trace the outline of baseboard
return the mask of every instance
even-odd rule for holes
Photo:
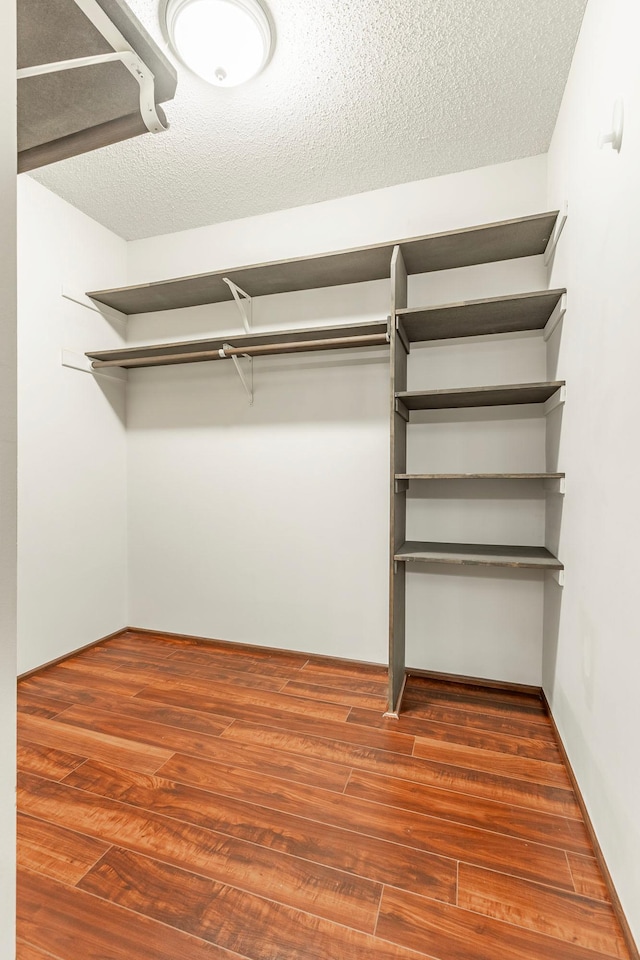
[[[18,683],[27,679],[45,670],[50,667],[55,666],[93,647],[98,646],[127,632],[129,628],[123,627],[115,632],[84,645],[30,670],[18,675],[17,680]]]
[[[541,695],[550,718],[556,739],[582,814],[594,851],[595,857],[604,879],[613,907],[620,925],[631,960],[640,960],[640,953],[625,915],[591,820],[575,774],[545,693],[542,690]]]
[[[407,668],[407,675],[448,682],[464,683],[468,685],[484,687],[500,691],[529,694],[543,699],[542,687],[506,681],[498,681],[494,680],[420,669]]]
[[[282,654],[307,659],[322,660],[348,664],[358,664],[375,667],[386,670],[389,666],[385,663],[379,663],[352,658],[341,658],[336,656],[306,651],[295,650],[218,639],[151,629],[130,626],[124,631],[151,636],[167,637],[186,641],[197,644],[212,645],[240,650],[248,652]]]

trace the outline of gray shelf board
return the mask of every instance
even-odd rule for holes
[[[427,391],[406,391],[397,393],[396,397],[401,400],[409,411],[439,409],[463,408],[520,404],[533,404],[546,402],[558,389],[565,385],[564,381],[547,382]]]
[[[122,63],[113,62],[18,80],[17,102],[18,170],[22,172],[141,134],[148,133],[140,114],[138,84]],[[112,48],[73,0],[17,0],[17,39],[18,67],[22,68],[44,63],[114,52]],[[176,70],[123,0],[98,0],[98,4],[154,75],[156,105],[173,98],[177,81]]]
[[[228,301],[233,297],[222,277],[228,277],[252,297],[385,279],[389,279],[393,247],[400,244],[409,273],[419,273],[543,254],[559,213],[554,211],[522,218],[325,254],[238,267],[202,274],[133,286],[88,292],[88,296],[127,315]]]
[[[567,292],[564,288],[508,296],[467,301],[423,308],[410,308],[397,311],[410,342],[417,342],[513,332],[544,329],[562,295]]]
[[[237,335],[231,334],[216,338],[139,346],[113,350],[87,352],[86,356],[93,360],[106,361],[128,361],[142,359],[150,361],[144,366],[162,365],[168,356],[172,357],[171,363],[196,362],[187,358],[183,361],[174,358],[182,354],[220,350],[226,343],[237,347],[287,343],[293,341],[309,341],[325,338],[344,338],[374,334],[385,334],[387,330],[387,321],[372,321],[340,326],[330,326]]]
[[[402,480],[515,480],[554,480],[565,479],[565,473],[441,473],[437,474],[415,473],[411,474],[405,473],[395,475],[395,479]]]
[[[524,546],[408,541],[396,553],[394,559],[398,561],[412,562],[412,561],[444,564],[493,566],[558,570],[564,569],[564,565],[544,547],[536,546]]]

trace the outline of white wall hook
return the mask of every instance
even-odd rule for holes
[[[622,143],[624,126],[624,104],[622,98],[617,98],[614,104],[611,130],[606,133],[600,133],[598,140],[598,144],[601,149],[609,143],[615,151],[620,152]]]

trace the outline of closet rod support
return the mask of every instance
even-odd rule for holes
[[[236,350],[233,346],[225,343],[219,352],[220,358],[227,358],[227,355],[232,360],[241,382],[247,394],[250,406],[253,405],[254,394],[253,391],[253,358],[245,354],[239,356],[235,353],[226,354],[230,351]],[[247,363],[248,376],[243,371],[241,365],[241,356]]]
[[[552,577],[560,587],[564,587],[565,583],[565,570],[559,570],[551,571],[551,575]]]
[[[227,277],[222,277],[223,281],[228,285],[241,316],[242,322],[246,333],[252,333],[252,297],[248,294]]]

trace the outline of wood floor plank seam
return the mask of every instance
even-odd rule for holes
[[[118,904],[119,909],[132,916],[139,917],[151,922],[154,925],[158,925],[174,932],[181,930],[162,920],[137,911],[125,906]],[[113,904],[109,899],[99,896],[90,891],[82,890],[83,895],[90,898],[105,904]],[[230,960],[254,960],[250,956],[229,951],[226,951]],[[196,943],[201,943],[207,945],[211,944],[211,941],[207,941],[194,935],[190,935]],[[70,890],[77,890],[78,888],[73,887],[60,883],[59,885]],[[77,960],[77,954],[72,957],[68,956],[60,959],[63,960]],[[105,960],[112,960],[108,956]],[[131,960],[136,960],[132,956]]]
[[[54,954],[49,951],[42,948],[31,943],[24,938],[18,937],[16,941],[16,945],[18,953],[18,957],[22,956],[20,948],[23,944],[32,950],[32,956],[35,956],[37,951],[38,957],[46,958],[50,958],[50,960],[65,960],[58,954]]]
[[[276,906],[283,906],[317,919],[320,920],[328,920],[331,924],[360,933],[373,933],[373,927],[371,931],[367,931],[355,926],[350,926],[337,920],[329,920],[321,914],[315,914],[311,911],[292,906],[284,902],[271,897],[260,894],[237,885],[220,880],[216,880],[204,874],[199,873],[190,869],[188,872],[204,880],[210,880],[215,883],[219,883],[225,887],[246,895],[272,904]],[[144,858],[150,861],[163,865],[174,866],[174,865],[151,855],[143,854]],[[380,883],[380,891],[376,915],[376,920],[381,905],[384,889],[384,885]],[[149,915],[130,908],[125,908],[138,915],[143,916]],[[100,896],[90,891],[82,888],[84,892],[88,893],[93,896]],[[121,848],[116,844],[112,844],[113,848],[126,850],[126,848]],[[109,902],[107,898],[99,897],[107,902]],[[183,868],[175,868],[186,872]],[[104,859],[105,855],[99,859]]]

